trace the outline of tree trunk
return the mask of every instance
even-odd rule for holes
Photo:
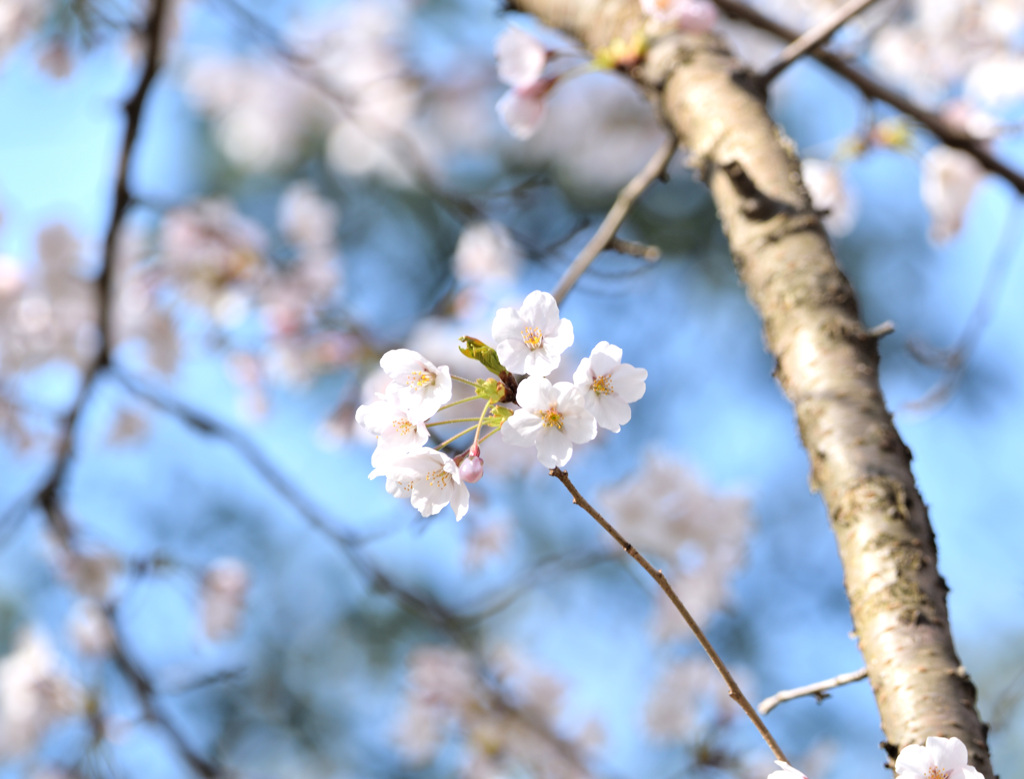
[[[882,727],[892,751],[933,736],[959,737],[968,747],[972,763],[985,777],[993,777],[986,741],[986,728],[975,711],[975,689],[955,654],[945,604],[946,587],[937,570],[933,531],[910,469],[910,453],[895,430],[879,387],[876,339],[860,321],[853,290],[838,266],[818,216],[811,210],[792,143],[772,121],[755,82],[715,36],[688,34],[659,38],[630,75],[651,95],[709,187],[742,283],[762,318],[767,346],[777,361],[776,377],[795,409],[803,442],[810,456],[813,486],[825,500],[841,557],[854,626],[879,708]],[[511,5],[579,39],[592,53],[641,29],[644,21],[637,0],[520,0]]]

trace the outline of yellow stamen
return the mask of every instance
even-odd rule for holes
[[[428,484],[433,487],[437,487],[445,490],[451,482],[452,476],[450,473],[442,468],[431,472],[425,477]]]
[[[545,427],[554,427],[559,430],[562,430],[564,426],[563,416],[557,409],[554,405],[539,415],[542,419]]]
[[[408,386],[412,386],[420,389],[429,385],[433,384],[434,380],[433,374],[423,371],[414,371],[409,374],[405,384]]]
[[[540,348],[543,344],[544,337],[539,328],[531,327],[527,327],[520,332],[524,343],[532,350]]]
[[[393,427],[399,435],[405,436],[410,434],[413,430],[415,426],[411,422],[406,419],[396,419],[392,421]]]
[[[949,779],[953,771],[949,770],[944,771],[939,769],[938,767],[933,766],[928,769],[928,771],[925,775],[925,779]]]
[[[609,395],[615,393],[610,373],[602,376],[595,378],[591,386],[592,391],[599,396],[604,395]]]

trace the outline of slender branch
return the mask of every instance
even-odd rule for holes
[[[568,474],[559,468],[553,468],[548,472],[561,482],[573,498],[573,503],[579,506],[598,522],[631,557],[638,562],[663,591],[691,630],[696,638],[727,685],[730,697],[737,703],[754,725],[765,742],[778,760],[786,761],[786,757],[776,741],[729,671],[727,667],[695,620],[660,570],[656,568],[605,519],[581,494],[569,478]]]
[[[623,222],[637,200],[653,181],[663,175],[678,146],[675,136],[670,133],[659,148],[645,165],[620,191],[604,219],[592,237],[565,271],[552,293],[557,302],[561,302],[598,255],[610,245]]]
[[[118,624],[116,609],[113,604],[108,604],[104,610],[111,629],[113,640],[111,650],[112,657],[119,670],[128,680],[135,691],[140,702],[146,719],[158,725],[167,735],[194,772],[204,777],[214,778],[226,775],[223,769],[215,763],[200,756],[188,743],[181,732],[168,716],[156,703],[156,691],[153,683],[146,674],[127,652]]]
[[[898,92],[856,69],[842,58],[819,47],[810,52],[813,57],[861,91],[865,96],[884,102],[917,121],[945,144],[971,154],[986,169],[1002,177],[1020,193],[1024,195],[1024,175],[1000,160],[991,153],[984,142],[952,126],[938,114],[927,110]],[[793,41],[800,37],[798,32],[762,14],[739,0],[713,0],[728,16],[745,21],[786,41]]]
[[[92,394],[96,381],[109,362],[114,312],[113,297],[116,245],[121,224],[131,200],[127,180],[135,148],[142,111],[158,68],[159,50],[165,14],[165,0],[153,0],[143,33],[146,46],[143,69],[133,92],[123,105],[126,123],[119,156],[109,223],[105,234],[103,255],[100,270],[95,281],[99,323],[99,344],[95,355],[85,368],[78,392],[60,427],[56,449],[56,458],[49,477],[41,487],[37,497],[40,502],[52,501],[61,487],[73,453],[73,439],[78,420]],[[52,528],[60,538],[69,538],[71,528],[56,525]]]
[[[876,0],[850,0],[826,18],[787,45],[772,64],[766,68],[759,78],[762,86],[766,86],[786,68],[795,61],[829,40],[836,31],[855,16],[878,1]]]
[[[827,697],[826,691],[867,678],[868,673],[866,667],[859,670],[843,674],[821,681],[800,687],[781,691],[765,699],[758,704],[757,709],[762,714],[766,714],[781,703],[801,697],[814,696],[820,701]]]
[[[111,374],[131,393],[204,435],[215,437],[235,450],[266,483],[310,525],[335,543],[366,582],[368,589],[387,593],[397,599],[404,607],[425,617],[431,622],[453,634],[458,634],[463,620],[458,615],[427,595],[423,595],[401,586],[374,564],[362,550],[365,539],[348,530],[340,528],[325,516],[304,493],[286,477],[252,441],[242,433],[204,413],[154,390],[113,363],[110,368]]]
[[[1005,289],[1005,281],[1018,248],[1021,244],[1024,225],[1024,199],[1018,197],[1008,213],[997,248],[988,266],[980,292],[959,337],[951,350],[937,355],[924,354],[922,349],[914,344],[910,346],[911,353],[924,363],[940,363],[950,374],[919,399],[908,404],[911,409],[924,410],[935,406],[948,399],[961,376],[971,355],[993,314],[998,295]]]

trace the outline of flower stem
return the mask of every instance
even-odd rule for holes
[[[474,417],[470,417],[466,418],[461,418],[441,420],[432,422],[426,422],[425,425],[428,428],[447,424],[460,423],[466,424],[467,423],[477,423],[478,418]]]
[[[463,430],[433,447],[437,450],[441,450],[442,449],[460,437],[469,433],[475,429],[475,424]],[[475,422],[475,420],[462,420],[465,421],[470,421]]]
[[[478,447],[480,440],[480,433],[484,419],[489,409],[492,404],[492,400],[487,400],[478,421],[474,438],[473,445]]]
[[[470,402],[479,399],[479,396],[474,395],[469,397],[464,398],[457,400],[455,400],[443,405],[439,409],[439,411],[454,407],[454,406]]]

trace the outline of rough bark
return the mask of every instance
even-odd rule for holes
[[[817,215],[810,208],[793,146],[767,115],[764,96],[720,41],[712,36],[674,35],[658,39],[631,76],[650,93],[709,186],[740,277],[763,320],[766,345],[777,360],[776,378],[793,405],[811,465],[812,485],[824,498],[841,557],[853,622],[877,702],[890,753],[931,736],[958,736],[968,747],[973,765],[987,777],[993,777],[983,724],[975,708],[976,691],[955,654],[947,616],[945,584],[937,570],[933,531],[910,469],[911,456],[894,427],[879,386],[876,339],[860,321],[853,290],[839,268]],[[592,52],[630,36],[644,24],[636,0],[521,0],[512,5],[577,38]]]

